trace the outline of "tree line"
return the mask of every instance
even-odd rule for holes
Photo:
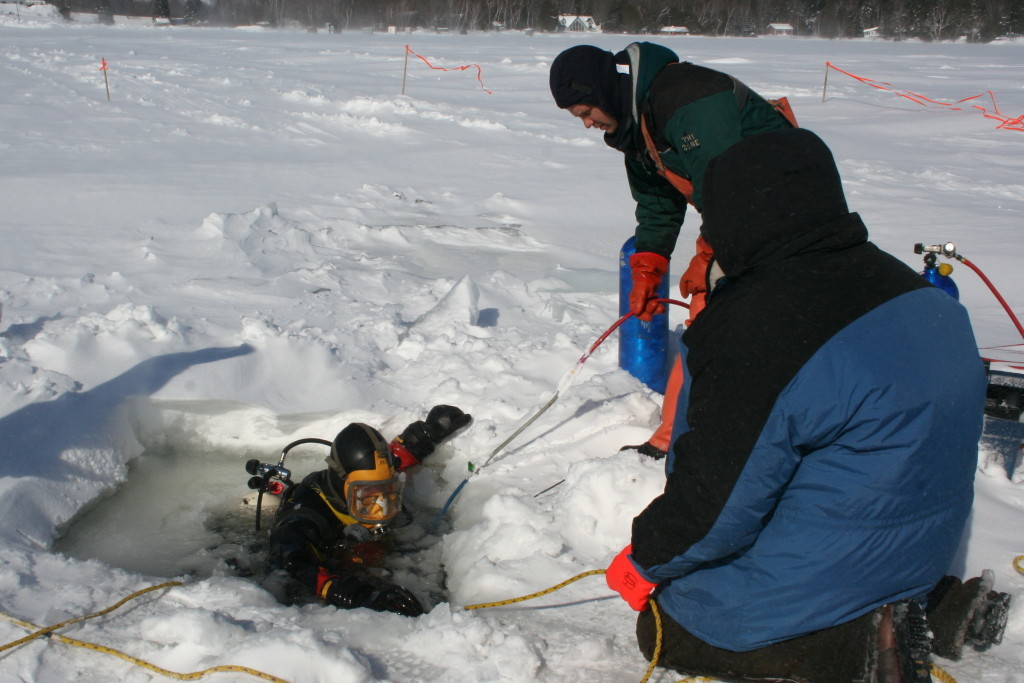
[[[397,29],[422,28],[454,32],[513,29],[558,30],[557,16],[582,15],[593,17],[606,33],[656,33],[664,26],[686,26],[692,34],[747,36],[765,34],[770,23],[787,23],[796,35],[835,38],[862,36],[865,29],[877,28],[879,36],[895,40],[915,38],[931,41],[964,39],[977,42],[1024,35],[1024,0],[355,0],[116,0],[50,0],[67,17],[72,12],[95,12],[111,21],[114,14],[167,18],[184,22],[230,25],[302,26],[321,29],[329,27],[339,31],[392,27]]]

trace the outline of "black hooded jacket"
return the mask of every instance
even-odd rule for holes
[[[986,380],[965,310],[957,302],[871,243],[859,215],[848,211],[831,152],[808,130],[789,129],[753,135],[712,160],[705,177],[704,234],[727,276],[710,295],[707,307],[683,335],[686,379],[679,402],[665,488],[633,521],[632,558],[648,579],[659,584],[658,603],[685,629],[716,647],[744,651],[851,620],[886,602],[925,594],[948,569],[969,509]]]

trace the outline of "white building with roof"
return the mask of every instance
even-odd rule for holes
[[[558,18],[557,31],[562,32],[600,32],[600,27],[596,22],[592,16],[580,15],[560,15]]]

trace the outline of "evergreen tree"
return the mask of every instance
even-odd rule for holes
[[[114,20],[113,9],[110,0],[98,0],[95,10],[98,17],[99,22],[106,25],[114,25]]]
[[[216,0],[204,5],[202,0],[173,0],[189,23],[204,21],[234,25],[268,21],[274,24],[290,18],[308,25],[321,25],[328,21],[340,27],[377,24],[473,30],[489,29],[492,21],[500,21],[507,28],[533,28],[543,31],[554,31],[558,14],[589,14],[608,32],[637,33],[656,30],[663,24],[686,25],[692,33],[711,35],[746,35],[763,33],[768,23],[784,22],[793,25],[799,34],[828,38],[860,36],[864,28],[879,26],[883,36],[892,39],[923,38],[929,40],[955,40],[965,35],[969,41],[987,42],[1001,36],[1024,36],[1024,0]],[[103,23],[112,24],[114,13],[144,15],[151,8],[154,19],[170,18],[170,0],[48,0],[66,14],[73,12],[95,12]]]
[[[186,0],[183,16],[185,22],[189,24],[197,24],[202,19],[203,11],[203,5],[201,0]]]
[[[543,31],[547,31],[552,32],[556,30],[558,21],[558,8],[552,0],[544,0],[539,6],[537,13],[537,28]]]
[[[1005,23],[1004,21],[1005,30],[1004,35],[1009,36],[1016,37],[1024,35],[1024,4],[1019,0],[1006,3]]]
[[[633,3],[627,2],[617,2],[611,8],[608,15],[604,20],[600,22],[604,31],[612,33],[635,33],[641,29],[641,20]]]

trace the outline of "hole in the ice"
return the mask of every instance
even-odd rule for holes
[[[476,324],[480,327],[494,327],[497,325],[499,317],[499,309],[495,308],[485,308],[479,310]]]
[[[201,579],[213,576],[239,576],[263,585],[281,598],[268,575],[272,570],[266,558],[266,541],[277,508],[269,495],[264,497],[259,533],[255,528],[255,494],[247,486],[246,461],[253,458],[276,465],[281,450],[264,452],[240,451],[213,452],[178,444],[149,449],[130,463],[128,478],[114,492],[78,514],[55,542],[52,550],[78,559],[93,559],[143,575],[168,578],[190,576]],[[446,600],[438,539],[447,529],[431,527],[435,511],[415,509],[407,494],[407,523],[392,530],[387,555],[373,572],[408,588],[428,607]],[[324,468],[325,447],[314,444],[296,447],[288,453],[286,463],[296,483],[311,472]]]

